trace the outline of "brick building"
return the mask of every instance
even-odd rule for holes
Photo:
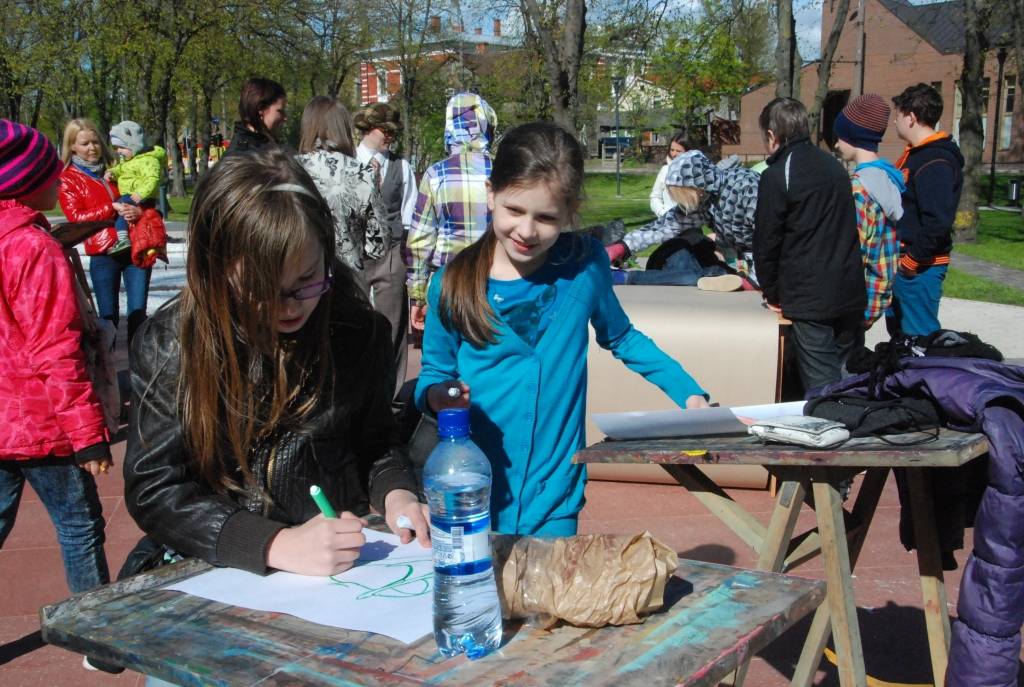
[[[459,65],[471,70],[489,54],[518,47],[518,42],[502,34],[501,20],[494,19],[491,34],[485,34],[480,26],[468,32],[459,24],[444,25],[440,16],[431,16],[426,29],[426,35],[421,50],[422,56],[439,64],[450,64]],[[356,97],[361,106],[377,102],[386,102],[401,90],[400,58],[394,46],[382,46],[366,54],[364,60],[360,63]]]
[[[920,82],[930,83],[942,93],[945,105],[938,128],[958,136],[961,106],[958,83],[963,66],[964,35],[963,0],[956,0],[915,6],[905,0],[865,0],[864,92],[878,93],[888,100],[910,85]],[[1013,124],[1013,113],[1017,104],[1015,61],[1011,57],[1005,61],[999,123],[993,123],[996,107],[998,62],[996,48],[988,52],[985,69],[987,109],[984,113],[985,138],[984,163],[990,162],[993,126],[998,126],[999,140],[997,163],[1024,163],[1020,136]],[[831,126],[837,113],[848,100],[854,83],[858,33],[852,20],[844,28],[833,63],[828,95],[824,104],[821,122],[826,140],[831,140]],[[775,82],[769,82],[742,96],[740,111],[740,142],[723,146],[723,155],[737,154],[748,161],[766,157],[757,120],[762,108],[774,98]],[[807,105],[812,104],[817,86],[817,61],[804,66],[801,73],[800,98]],[[879,150],[881,155],[892,160],[898,158],[904,146],[890,124]],[[990,42],[993,46],[1006,45],[1009,40],[1009,26],[993,16]],[[833,23],[832,0],[826,0],[823,4],[821,43],[825,44]]]

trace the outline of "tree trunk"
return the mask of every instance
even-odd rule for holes
[[[1012,0],[1011,11],[1014,59],[1013,63],[1016,73],[1016,85],[1011,127],[1009,155],[1011,159],[1017,159],[1024,155],[1024,104],[1021,100],[1024,87],[1024,0]]]
[[[208,170],[209,164],[209,156],[212,137],[212,95],[215,89],[203,87],[201,95],[201,102],[202,122],[199,126],[199,130],[198,135],[202,145],[202,153],[197,156],[197,182],[204,177]]]
[[[189,165],[187,171],[194,187],[197,177],[197,173],[198,165],[197,161],[199,117],[199,107],[198,96],[194,87],[192,88],[189,127],[189,135],[186,140],[186,153],[188,157]]]
[[[979,186],[977,172],[981,161],[984,144],[984,134],[982,118],[982,95],[984,66],[988,43],[986,35],[991,11],[991,0],[965,0],[964,10],[966,18],[964,64],[961,78],[962,100],[963,104],[960,125],[960,147],[965,160],[963,188],[954,226],[955,241],[972,242],[977,238]]]
[[[799,67],[794,64],[796,60],[794,20],[792,0],[776,0],[777,22],[776,69],[775,67],[776,85],[775,93],[776,97],[797,97],[798,93],[794,88],[794,73]]]
[[[34,128],[38,128],[38,125],[44,93],[43,89],[39,89],[35,95],[30,122],[30,126]]]
[[[550,26],[536,0],[522,0],[520,6],[528,31],[533,33],[541,50],[550,84],[549,101],[553,121],[575,133],[578,107],[578,80],[583,51],[586,27],[586,5],[584,0],[567,0],[563,26]]]
[[[184,184],[184,167],[180,150],[177,141],[178,132],[176,123],[173,119],[169,119],[165,127],[166,135],[165,139],[168,145],[168,153],[172,161],[172,169],[170,177],[170,184],[169,195],[176,197],[184,197],[186,194]]]
[[[833,17],[833,24],[827,42],[822,51],[821,58],[818,65],[818,83],[813,103],[809,111],[809,128],[815,144],[820,144],[823,131],[820,120],[822,107],[828,91],[833,60],[843,28],[848,18],[850,0],[838,0]]]

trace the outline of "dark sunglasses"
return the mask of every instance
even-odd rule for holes
[[[289,292],[282,292],[281,297],[282,301],[291,298],[297,300],[306,300],[318,297],[324,294],[331,289],[333,282],[333,274],[328,273],[327,277],[321,281],[309,284]]]

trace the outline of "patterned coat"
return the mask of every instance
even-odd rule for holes
[[[19,460],[76,454],[78,460],[90,460],[97,447],[105,452],[109,438],[103,413],[87,371],[81,345],[82,324],[71,271],[60,244],[48,234],[49,225],[43,215],[13,200],[0,200],[0,408],[0,460]]]
[[[632,253],[682,234],[689,229],[709,225],[716,234],[720,243],[740,253],[751,250],[756,206],[760,176],[746,167],[735,165],[724,168],[714,163],[700,151],[690,151],[676,157],[669,165],[665,182],[667,186],[696,188],[705,191],[700,207],[693,213],[685,213],[678,205],[671,211],[642,228],[627,235],[624,241]]]
[[[378,187],[374,182],[373,168],[339,152],[317,150],[296,156],[298,160],[310,175],[330,208],[335,226],[336,256],[350,268],[361,271],[364,259],[377,259],[384,255],[390,243],[390,233],[384,222],[386,215]]]
[[[496,115],[487,102],[477,94],[458,93],[449,100],[446,111],[445,145],[449,157],[434,164],[426,170],[420,185],[407,246],[412,261],[407,278],[410,300],[417,303],[425,303],[427,284],[430,276],[485,233],[491,221],[491,214],[487,206],[487,182],[490,176],[492,161],[488,151],[496,124]]]

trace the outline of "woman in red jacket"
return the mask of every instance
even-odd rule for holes
[[[84,244],[89,259],[89,270],[99,315],[117,326],[120,318],[119,305],[119,294],[122,281],[127,295],[128,338],[129,346],[135,332],[145,319],[151,269],[142,269],[132,264],[130,250],[110,252],[118,238],[112,224],[119,214],[130,222],[138,221],[141,209],[115,201],[121,195],[114,182],[104,180],[104,173],[111,158],[95,124],[86,119],[72,119],[64,130],[63,159],[65,166],[61,176],[59,199],[62,209],[69,222],[111,221],[111,226],[90,237]]]
[[[26,480],[42,500],[55,526],[62,552],[67,582],[72,592],[80,592],[110,581],[104,550],[104,522],[94,476],[107,471],[111,465],[109,437],[103,413],[88,374],[81,346],[82,322],[73,276],[61,246],[49,233],[50,227],[42,212],[55,206],[61,165],[53,146],[36,129],[0,119],[0,546],[12,529]]]

